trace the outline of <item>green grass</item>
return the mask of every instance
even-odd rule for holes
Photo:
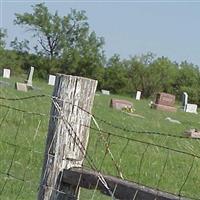
[[[132,98],[112,95],[108,96],[100,95],[95,97],[93,111],[100,128],[106,132],[111,132],[117,135],[124,136],[125,138],[121,138],[102,133],[109,143],[109,147],[122,174],[125,179],[129,180],[166,191],[178,194],[180,189],[184,182],[193,160],[191,156],[150,145],[140,143],[133,140],[138,140],[165,146],[190,153],[200,156],[200,140],[181,139],[165,136],[137,133],[134,131],[151,131],[182,136],[184,131],[191,128],[196,128],[200,129],[200,119],[199,115],[185,113],[180,109],[175,113],[164,112],[150,109],[148,104],[151,100],[145,100],[137,101]],[[1,99],[0,103],[9,106],[36,113],[42,113],[47,115],[42,116],[20,112],[16,110],[10,109],[0,106],[0,199],[11,200],[16,199],[23,200],[31,200],[36,199],[42,164],[45,139],[47,132],[51,102],[49,97],[40,97],[36,99],[30,99],[19,101],[10,101]],[[88,149],[88,154],[97,168],[106,174],[120,176],[108,152],[103,160],[107,148],[106,147],[99,132],[94,130],[90,130],[90,137]],[[23,81],[23,79],[2,79],[1,77],[0,81],[8,81],[10,86],[0,85],[0,97],[12,98],[28,96],[39,94],[51,94],[53,88],[44,82],[38,81],[34,82],[35,89],[27,93],[16,91],[14,88],[15,81]],[[195,158],[192,170],[180,194],[196,198],[200,197],[200,191],[199,187],[200,183],[200,159]],[[113,109],[109,107],[110,101],[112,97],[126,99],[132,101],[136,110],[135,113],[144,116],[144,119],[137,117],[131,116],[127,114]],[[82,190],[81,195],[81,199],[90,199],[94,191]],[[179,120],[182,124],[175,124],[165,120],[166,116]],[[96,192],[94,199],[108,199],[108,198]],[[112,125],[106,124],[97,118],[105,120]],[[87,159],[83,165],[89,166]],[[9,177],[5,174],[10,173],[13,177]],[[128,132],[123,130],[125,128],[129,130],[134,130]],[[133,139],[128,142],[126,137]],[[93,122],[92,127],[96,128]],[[123,129],[114,128],[117,126]],[[26,182],[21,181],[21,179],[26,180]]]

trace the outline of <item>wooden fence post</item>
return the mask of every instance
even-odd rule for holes
[[[49,124],[43,168],[41,178],[40,186],[38,194],[38,200],[57,200],[64,199],[62,200],[74,199],[78,196],[75,193],[76,187],[68,185],[61,185],[63,172],[64,169],[69,169],[73,167],[81,167],[85,156],[89,135],[89,129],[91,117],[90,113],[92,108],[97,84],[97,81],[85,78],[74,76],[59,74],[57,74],[52,100],[51,114]],[[59,191],[64,191],[63,193]]]

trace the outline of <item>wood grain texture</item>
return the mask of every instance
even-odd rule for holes
[[[38,200],[52,200],[61,199],[62,193],[57,191],[64,190],[68,193],[65,188],[61,185],[61,181],[64,169],[69,169],[72,167],[81,167],[83,162],[86,151],[89,135],[89,129],[91,117],[90,113],[92,108],[97,84],[97,81],[85,78],[67,75],[57,74],[53,95],[53,99],[49,124],[49,126],[46,144],[45,156],[41,179],[40,187],[38,195]]]
[[[115,191],[113,196],[117,199],[126,200],[177,200],[188,200],[185,198],[183,198],[164,192],[144,186],[115,177],[106,175],[103,175],[103,176],[111,191]],[[80,187],[82,187],[88,189],[95,189],[98,179],[98,172],[92,171],[87,170],[82,168],[73,168],[69,170],[64,170],[63,179],[62,181],[66,184],[70,182],[70,184],[76,186],[78,183]],[[107,190],[99,180],[99,182],[97,188],[102,194],[110,196]]]

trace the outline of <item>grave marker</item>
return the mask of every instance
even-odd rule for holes
[[[197,113],[197,104],[188,104],[187,103],[185,112],[192,113],[198,114]]]
[[[10,69],[3,69],[3,78],[8,78],[9,80],[10,76]]]
[[[106,90],[102,90],[104,89],[101,90],[102,94],[106,95],[110,95],[110,91]]]
[[[34,67],[31,66],[30,71],[28,76],[27,85],[27,86],[32,87],[32,82],[34,70]]]
[[[54,86],[55,84],[56,76],[54,75],[49,75],[48,85],[50,85]]]
[[[140,100],[141,96],[141,91],[137,91],[136,96],[136,100]]]
[[[125,100],[115,99],[111,99],[110,106],[110,107],[114,108],[118,110],[122,110],[124,108],[132,108],[133,107],[133,103],[129,101]]]
[[[159,110],[167,111],[172,112],[176,112],[177,109],[174,107],[175,101],[175,96],[171,94],[165,93],[158,93],[156,97],[155,103],[152,104],[152,107]]]
[[[27,84],[23,83],[16,82],[16,88],[18,91],[22,91],[27,92],[28,91]]]
[[[186,109],[188,102],[188,95],[185,91],[183,94],[182,103],[184,110],[185,112],[186,110]]]

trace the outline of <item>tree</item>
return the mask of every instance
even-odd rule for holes
[[[148,96],[160,92],[164,92],[171,93],[175,94],[177,87],[176,82],[176,78],[178,74],[178,66],[174,63],[173,63],[166,57],[160,57],[156,59],[149,65],[149,66],[147,70],[148,78],[147,80],[148,84],[146,89],[147,91]]]
[[[5,29],[0,28],[0,48],[4,48],[6,43],[5,44],[5,40],[4,40],[7,35],[7,33]]]
[[[107,89],[114,93],[124,93],[126,92],[128,79],[127,78],[127,71],[125,67],[124,62],[120,60],[120,56],[116,54],[115,53],[108,61],[107,66],[105,69],[104,81],[105,81],[104,85],[105,89]]]
[[[104,42],[103,38],[96,36],[95,32],[90,31],[86,16],[84,11],[77,11],[73,9],[71,11],[67,16],[60,17],[56,11],[53,15],[48,9],[43,2],[42,4],[37,4],[31,8],[33,8],[33,13],[16,14],[15,24],[21,25],[27,27],[29,31],[33,32],[33,37],[38,38],[38,45],[35,46],[36,53],[40,57],[44,56],[51,59],[45,59],[45,62],[42,64],[44,71],[42,74],[51,72],[55,73],[56,72],[69,73],[75,75],[86,76],[92,78],[98,79],[101,84],[102,80],[104,71],[103,66],[104,60],[104,54],[102,49]],[[20,47],[15,45],[15,48],[22,48]]]
[[[67,44],[67,47],[69,43],[72,44],[76,41],[83,32],[89,28],[87,22],[86,23],[87,18],[84,11],[71,10],[71,13],[66,16],[62,17],[59,16],[57,11],[53,14],[51,14],[43,2],[34,6],[32,6],[34,13],[15,14],[16,16],[14,23],[19,25],[26,26],[28,31],[30,31],[33,33],[33,37],[36,37],[42,49],[42,53],[51,58],[59,56],[62,54],[62,50],[64,49]]]
[[[146,89],[148,85],[148,81],[147,83],[148,78],[147,69],[151,63],[152,63],[155,56],[153,53],[149,52],[150,53],[143,54],[140,56],[135,56],[130,59],[131,60],[126,61],[127,65],[128,75],[131,88],[134,91],[141,90],[144,96],[148,96],[148,90]]]
[[[28,40],[20,41],[22,42],[18,41],[17,37],[15,37],[15,39],[13,41],[12,40],[10,45],[13,49],[14,50],[19,53],[28,53],[29,49],[30,50],[29,46],[29,42]]]

